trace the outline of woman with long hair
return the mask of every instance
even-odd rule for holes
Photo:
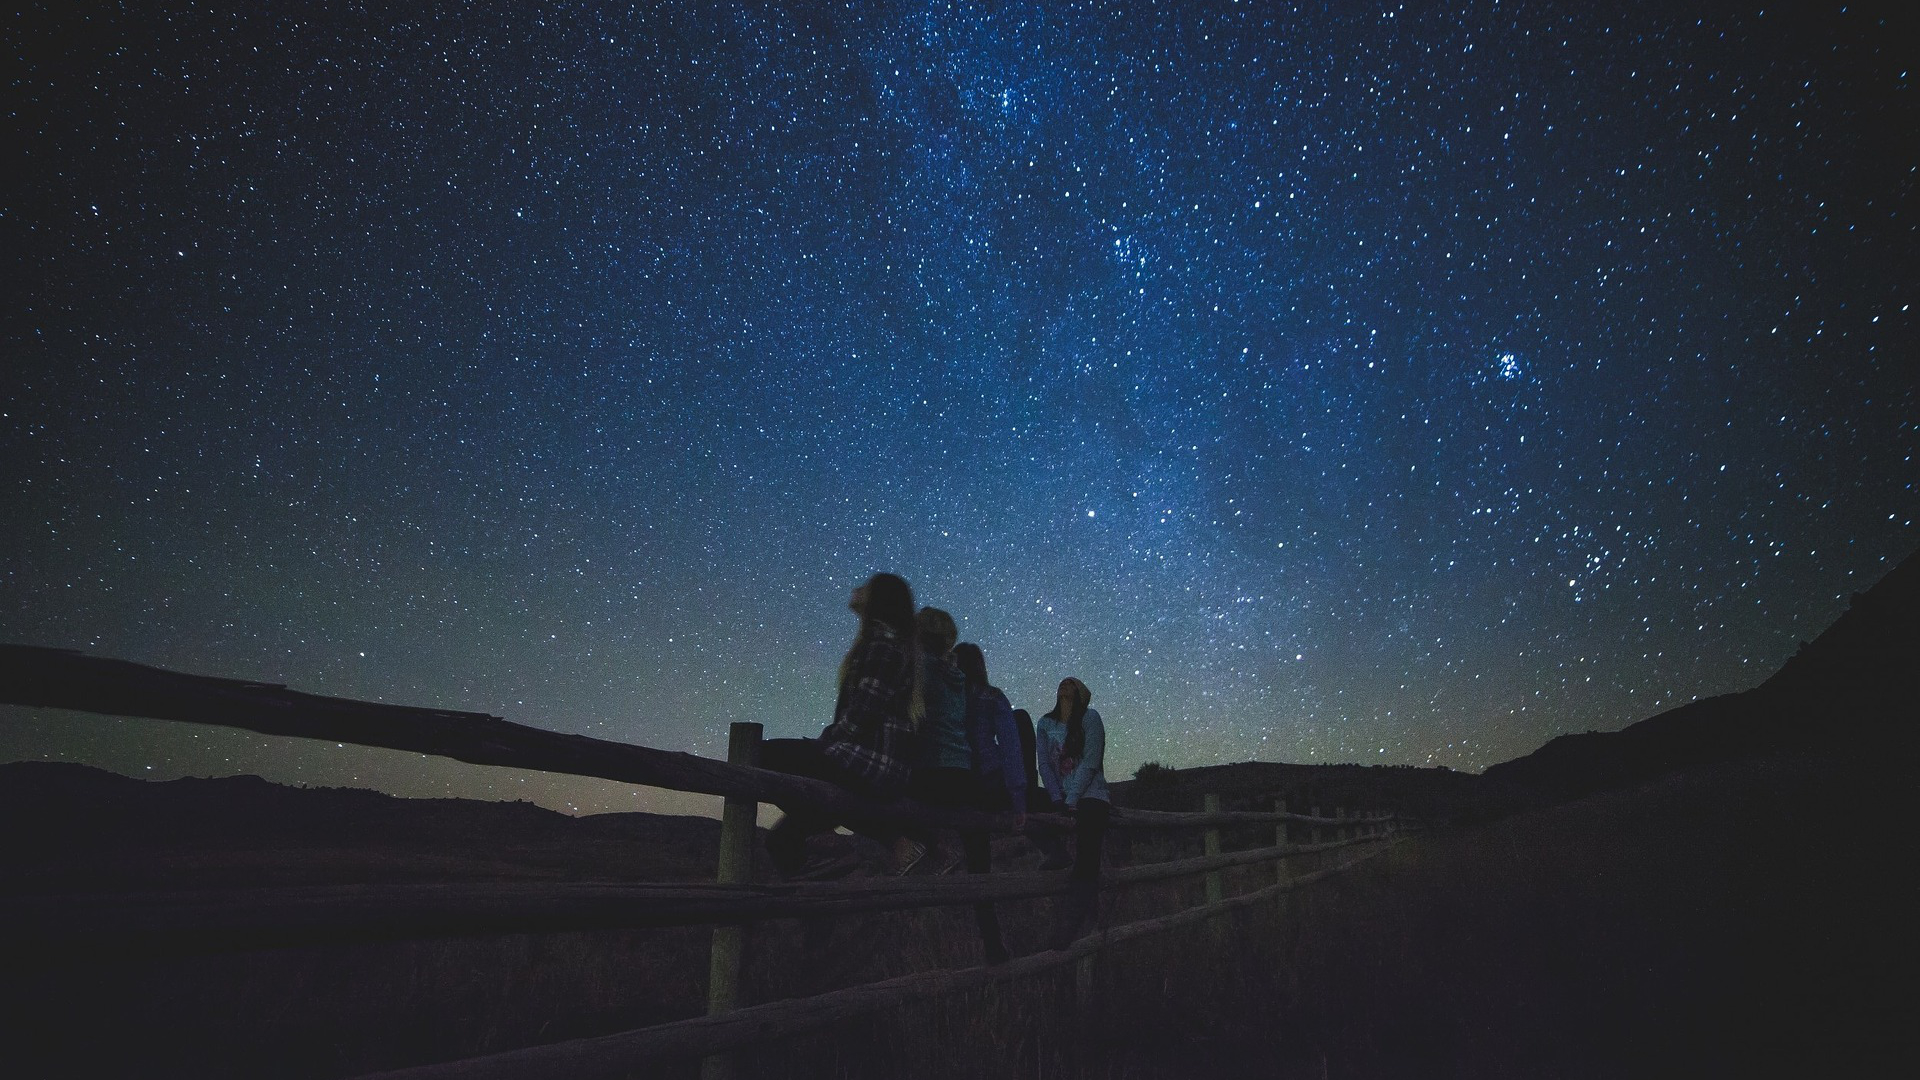
[[[1042,783],[1057,809],[1074,816],[1075,850],[1067,895],[1056,901],[1050,947],[1065,948],[1098,910],[1100,860],[1111,806],[1103,771],[1105,732],[1100,714],[1089,707],[1091,692],[1080,679],[1068,677],[1058,685],[1055,707],[1036,722],[1036,757]]]
[[[990,682],[982,650],[978,645],[967,641],[955,647],[954,657],[967,682],[966,726],[971,768],[991,794],[993,809],[1010,810],[1016,815],[1016,828],[1023,827],[1028,804],[1028,752],[1017,721],[1017,715],[1004,692]]]
[[[910,777],[911,709],[914,696],[915,612],[912,590],[904,579],[889,573],[877,573],[854,589],[848,605],[860,618],[857,634],[841,665],[833,718],[817,739],[777,739],[761,743],[760,767],[825,780],[862,794],[889,799],[904,792]],[[836,826],[831,816],[812,808],[782,806],[786,813],[769,831],[765,842],[776,869],[785,877],[794,877],[805,867],[805,838]]]

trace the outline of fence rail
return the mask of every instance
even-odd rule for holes
[[[1347,869],[1386,849],[1377,846],[1373,851],[1334,867],[1300,875],[1290,881],[1158,918],[1119,926],[1081,939],[1066,948],[1024,956],[1002,965],[923,972],[799,999],[788,999],[601,1037],[580,1039],[457,1061],[366,1075],[357,1080],[525,1080],[529,1077],[566,1077],[572,1080],[627,1078],[635,1065],[664,1060],[680,1060],[736,1052],[744,1047],[805,1034],[844,1020],[918,1001],[1035,975],[1072,963],[1085,964],[1111,946],[1204,922],[1229,911],[1270,901],[1285,893]]]
[[[39,646],[0,645],[0,703],[226,726],[272,735],[305,738],[442,756],[471,763],[608,779],[638,785],[779,805],[793,803],[830,811],[853,824],[1012,829],[1012,815],[930,808],[906,799],[887,801],[866,798],[827,782],[687,754],[529,727],[486,714],[411,707],[305,694],[280,685],[185,674],[128,662]],[[1335,826],[1345,822],[1311,815],[1253,811],[1206,813],[1162,812],[1115,808],[1112,825],[1129,828],[1181,828],[1288,821]],[[1069,823],[1051,814],[1032,814],[1030,824],[1065,829]]]
[[[260,732],[431,754],[481,764],[602,778],[725,798],[718,880],[713,884],[530,883],[306,888],[92,897],[19,896],[0,898],[0,919],[25,930],[0,944],[0,957],[30,963],[80,955],[177,955],[286,946],[528,932],[715,924],[708,1016],[617,1034],[380,1074],[389,1079],[624,1076],[641,1061],[704,1056],[703,1077],[731,1076],[730,1056],[743,1047],[820,1028],[843,1018],[1077,963],[1079,986],[1090,987],[1092,958],[1109,945],[1213,918],[1336,873],[1383,849],[1307,874],[1290,873],[1287,859],[1386,840],[1400,823],[1390,815],[1362,815],[1222,810],[1213,795],[1200,813],[1114,808],[1110,826],[1125,829],[1205,829],[1205,856],[1107,871],[1102,887],[1206,875],[1207,904],[1104,931],[1071,946],[987,967],[927,972],[796,1000],[736,1007],[742,926],[767,919],[833,916],[1044,897],[1065,891],[1067,871],[836,882],[746,883],[745,857],[758,802],[825,810],[849,824],[1014,830],[1013,815],[929,808],[907,800],[868,800],[829,783],[753,768],[759,725],[734,725],[728,762],[533,728],[492,716],[322,697],[271,684],[190,675],[66,650],[0,644],[0,703],[213,724]],[[1224,869],[1268,863],[1278,866],[1277,883],[1241,896],[1224,896]],[[1223,826],[1274,824],[1272,847],[1222,852]],[[1334,833],[1331,842],[1289,843],[1291,825]],[[1071,829],[1070,817],[1033,813],[1028,827]]]

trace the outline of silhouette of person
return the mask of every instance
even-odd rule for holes
[[[1024,739],[1018,725],[1019,712],[1013,710],[1004,692],[990,683],[982,650],[975,643],[962,643],[954,649],[955,660],[967,679],[967,735],[973,771],[987,789],[994,809],[1011,810],[1016,816],[1016,827],[1023,827],[1032,783],[1029,778],[1031,719]]]
[[[1075,817],[1075,847],[1067,895],[1056,900],[1049,947],[1062,948],[1071,943],[1098,910],[1100,859],[1111,808],[1103,770],[1105,728],[1099,713],[1089,707],[1091,692],[1080,679],[1068,677],[1058,685],[1055,707],[1036,723],[1036,758],[1043,785],[1058,809]],[[1050,857],[1043,867],[1060,860]]]
[[[989,811],[1007,808],[1006,795],[984,778],[974,732],[973,693],[977,686],[964,669],[967,662],[978,663],[980,689],[999,693],[984,685],[984,660],[976,646],[962,646],[970,660],[961,661],[954,648],[957,629],[949,613],[931,606],[918,612],[920,667],[916,685],[914,714],[921,755],[909,790],[912,797],[928,805]],[[994,906],[986,901],[974,906],[987,963],[1002,963],[1008,958]],[[990,835],[986,829],[963,829],[960,835],[966,869],[971,875],[990,872]],[[998,748],[989,735],[985,741],[991,754],[997,786],[1001,765]],[[923,832],[910,838],[922,854],[933,837]],[[1003,710],[1010,712],[1003,695],[998,696]]]
[[[833,718],[817,739],[780,739],[764,741],[760,750],[760,767],[832,782],[857,793],[886,798],[902,795],[911,776],[912,721],[909,716],[914,685],[914,599],[908,582],[891,573],[877,573],[853,591],[848,607],[860,616],[859,630],[841,665]],[[784,815],[768,832],[765,843],[777,871],[784,877],[795,877],[805,868],[805,839],[836,826],[833,817],[814,808],[782,805]]]

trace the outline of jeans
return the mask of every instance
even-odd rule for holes
[[[1111,807],[1103,800],[1084,798],[1077,805],[1074,814],[1074,849],[1070,879],[1078,881],[1098,881]],[[1049,863],[1056,865],[1066,861],[1067,854],[1063,840],[1058,833],[1036,831],[1032,838]],[[1057,803],[1050,808],[1056,813],[1064,809]]]
[[[916,769],[909,786],[909,797],[930,806],[992,811],[1005,809],[1008,801],[1004,790],[996,790],[970,769],[952,768]],[[976,919],[988,962],[1001,962],[1007,957],[996,912],[990,901],[975,904]],[[990,873],[991,837],[985,829],[960,830],[968,874]],[[923,834],[914,838],[925,843],[931,836]]]
[[[873,795],[869,785],[825,754],[821,743],[814,739],[773,739],[760,743],[758,763],[760,768],[826,781],[860,794]],[[811,807],[780,805],[785,814],[768,832],[767,845],[776,867],[783,876],[790,876],[800,870],[805,861],[804,844],[807,837],[833,829],[839,823],[829,814]],[[891,836],[875,836],[869,828],[862,832],[886,844],[891,842]]]

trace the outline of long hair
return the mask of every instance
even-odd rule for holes
[[[1078,759],[1083,754],[1085,746],[1084,717],[1091,698],[1090,690],[1078,678],[1068,677],[1059,684],[1053,715],[1065,725],[1066,733],[1061,752],[1067,757]]]
[[[897,575],[882,572],[874,574],[865,585],[865,599],[861,611],[863,636],[871,622],[883,623],[904,640],[910,640],[915,630],[915,604],[912,590],[906,581]]]
[[[957,635],[957,627],[951,615],[942,609],[927,607],[920,609],[915,618],[918,639],[914,666],[916,674],[909,711],[912,724],[917,729],[927,715],[926,688],[930,681],[939,677],[933,666],[944,662],[953,651]]]
[[[976,643],[964,642],[954,646],[953,652],[956,662],[968,680],[970,695],[990,685],[982,651]]]
[[[913,594],[908,583],[897,575],[882,572],[873,574],[860,591],[859,606],[860,624],[854,640],[841,665],[839,683],[842,689],[852,672],[856,657],[874,634],[876,626],[883,626],[897,636],[904,645],[912,641],[915,630],[915,610]]]

